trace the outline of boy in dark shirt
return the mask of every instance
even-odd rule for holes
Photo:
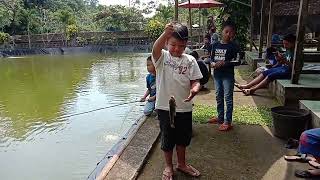
[[[210,66],[214,69],[214,82],[215,86],[216,94],[217,107],[218,117],[213,117],[207,122],[212,123],[219,124],[219,131],[227,131],[231,129],[233,106],[233,99],[234,81],[235,83],[234,74],[234,66],[239,65],[241,61],[237,61],[237,54],[239,49],[237,45],[233,41],[235,34],[236,29],[234,24],[230,22],[224,23],[222,34],[222,38],[221,42],[216,42],[218,43],[213,44],[212,48],[211,57],[211,62]],[[224,118],[224,100],[225,99],[227,108],[226,113],[226,118]]]

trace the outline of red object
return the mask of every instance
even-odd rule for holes
[[[225,5],[222,3],[217,1],[211,0],[190,0],[190,5],[188,1],[180,4],[179,3],[178,7],[185,8],[207,8],[218,7],[222,7]]]

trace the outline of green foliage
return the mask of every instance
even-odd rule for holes
[[[270,108],[262,106],[261,107],[247,106],[234,106],[233,117],[233,122],[237,124],[263,125],[272,126],[272,119],[271,112]],[[193,116],[193,120],[196,122],[202,123],[206,123],[209,118],[213,116],[217,116],[216,106],[202,105],[195,105],[194,107]]]
[[[109,6],[105,7],[105,9],[98,13],[95,18],[99,26],[105,30],[109,31],[130,30],[137,30],[142,29],[142,24],[144,24],[145,20],[142,14],[142,11],[133,7],[128,7],[120,5],[116,5],[112,6]]]
[[[3,44],[9,41],[10,35],[8,33],[0,32],[0,44]]]
[[[221,0],[219,1],[225,4],[225,8],[219,8],[211,10],[211,13],[216,15],[217,17],[216,24],[218,32],[222,32],[222,26],[227,17],[236,24],[237,31],[236,35],[236,39],[239,43],[240,47],[241,50],[245,50],[246,46],[249,42],[249,36],[250,16],[250,12],[251,12],[250,8],[242,4],[238,3],[234,1],[225,0]],[[243,3],[250,4],[250,0],[242,0]]]
[[[150,19],[148,23],[146,27],[145,26],[145,31],[149,37],[153,40],[156,40],[162,33],[164,29],[165,25],[165,24],[155,19]]]
[[[76,36],[76,35],[79,31],[79,29],[77,25],[75,24],[69,24],[71,25],[67,25],[66,30],[67,39],[69,40],[74,37]]]

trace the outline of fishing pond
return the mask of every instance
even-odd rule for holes
[[[145,78],[147,74],[146,61],[148,54],[141,53],[104,54],[52,56],[29,56],[17,58],[0,58],[0,179],[5,180],[27,179],[38,180],[57,180],[86,179],[99,162],[106,154],[123,136],[142,113],[144,103],[127,103],[138,100],[146,91]],[[97,111],[90,110],[101,109]]]

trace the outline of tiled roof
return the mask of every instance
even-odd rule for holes
[[[274,5],[274,10],[273,8],[274,15],[279,16],[283,16],[298,15],[300,5],[300,1],[294,0],[296,1],[280,1],[282,2],[276,1],[276,3]],[[309,0],[309,5],[308,14],[315,14],[320,15],[320,0]]]

